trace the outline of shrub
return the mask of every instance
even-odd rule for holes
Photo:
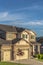
[[[36,54],[32,57],[37,58],[37,54]]]
[[[39,54],[37,55],[38,59],[43,59],[43,54]]]
[[[40,58],[41,59],[43,59],[43,55],[41,53]]]
[[[38,59],[40,59],[40,54],[37,55]]]

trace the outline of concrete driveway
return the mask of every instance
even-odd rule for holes
[[[15,63],[27,64],[30,65],[43,65],[43,62],[41,62],[35,59],[30,59],[26,60],[23,60],[15,61]]]

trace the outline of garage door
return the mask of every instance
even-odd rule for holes
[[[4,51],[4,53],[3,60],[6,61],[10,61],[10,51]]]
[[[29,55],[28,57],[29,53],[28,52],[30,51],[27,50],[22,50],[22,52],[17,54],[16,55],[16,60],[24,59],[28,59]]]

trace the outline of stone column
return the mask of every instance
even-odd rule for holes
[[[38,52],[40,55],[40,45],[38,45]]]
[[[29,60],[31,57],[31,46],[29,46]]]
[[[33,55],[35,55],[35,45],[33,45]]]

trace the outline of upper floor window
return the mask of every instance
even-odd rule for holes
[[[34,39],[34,35],[31,35],[31,39]]]
[[[27,35],[25,34],[22,35],[23,38],[27,38]]]

